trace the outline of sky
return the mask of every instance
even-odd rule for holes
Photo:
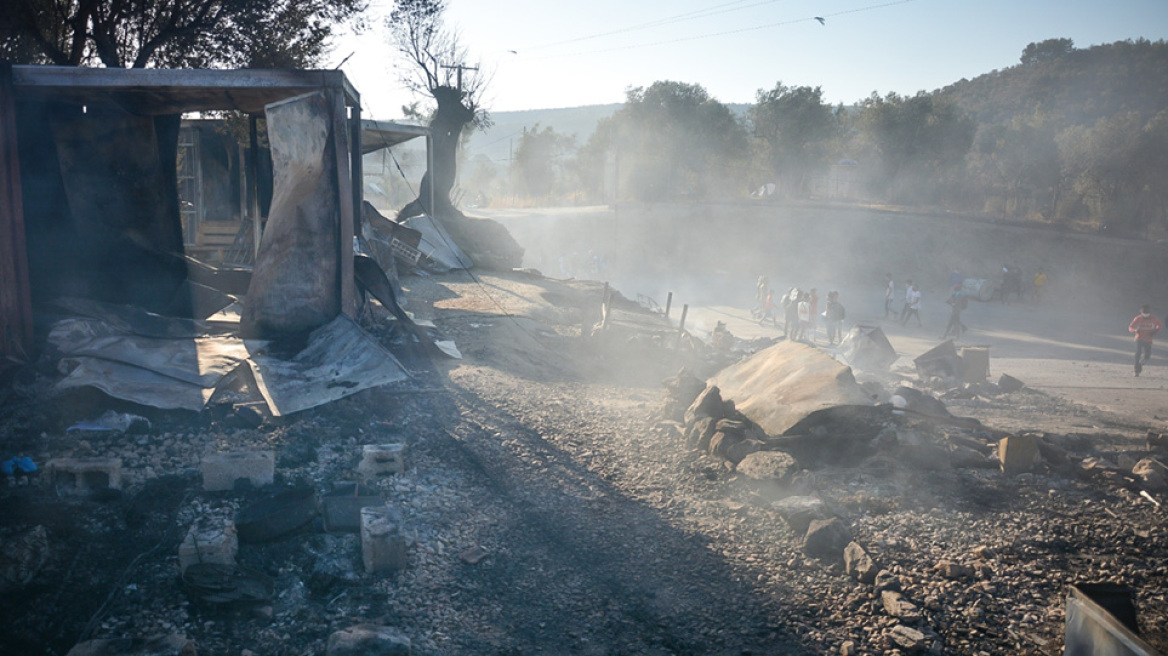
[[[851,104],[876,92],[912,95],[1017,64],[1025,45],[1051,38],[1071,38],[1078,48],[1129,39],[1168,39],[1168,0],[449,0],[445,18],[490,78],[485,104],[490,111],[560,108],[624,102],[627,89],[666,80],[702,85],[715,99],[727,103],[753,103],[759,89],[771,89],[780,82],[788,86],[820,86],[827,102]],[[381,20],[391,9],[393,0],[371,0],[369,28],[362,34],[338,38],[327,67],[341,66],[361,94],[365,115],[386,120],[402,117],[401,107],[416,99],[401,87],[398,65]]]

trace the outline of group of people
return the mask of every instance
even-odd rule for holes
[[[905,281],[904,303],[898,315],[894,308],[894,301],[896,293],[895,284],[891,273],[887,273],[885,277],[884,305],[885,319],[894,318],[903,326],[907,324],[908,320],[915,317],[918,327],[922,325],[919,312],[923,294],[911,278]]]
[[[763,276],[758,279],[756,296],[757,306],[753,313],[761,326],[769,320],[776,329],[779,324],[779,315],[782,314],[784,334],[787,339],[797,341],[814,342],[820,318],[823,320],[829,345],[833,345],[842,339],[842,323],[846,315],[846,310],[840,302],[838,291],[830,291],[827,296],[823,312],[819,311],[820,299],[817,288],[811,288],[807,291],[792,287],[778,298],[767,277]]]
[[[1009,304],[1012,294],[1020,303],[1028,294],[1032,303],[1040,304],[1048,277],[1044,268],[1040,266],[1035,273],[1028,290],[1023,280],[1023,271],[1016,265],[1007,265],[1002,267],[1002,278],[998,289],[999,299],[1003,304]]]
[[[786,339],[814,343],[820,317],[824,321],[829,346],[842,340],[842,323],[847,313],[839,300],[839,291],[829,291],[823,313],[819,313],[820,300],[816,287],[806,291],[793,287],[779,297],[767,279],[764,275],[758,279],[756,296],[757,306],[752,313],[762,326],[768,321],[777,329],[781,313]],[[1151,313],[1150,305],[1144,304],[1128,326],[1135,338],[1134,375],[1139,377],[1150,358],[1154,336],[1162,329],[1162,322]],[[911,278],[905,281],[903,304],[899,312],[895,311],[896,287],[892,274],[885,275],[884,294],[885,319],[894,319],[904,326],[914,317],[921,327],[920,309],[923,296],[918,285]],[[951,290],[946,302],[951,308],[949,320],[941,339],[960,338],[968,329],[962,321],[962,313],[969,305],[962,278],[950,275]],[[1007,303],[1008,294],[1022,295],[1020,279],[1020,272],[1007,266],[1003,271],[1010,276],[1003,279],[1002,300]],[[1032,290],[1034,301],[1038,303],[1047,280],[1046,272],[1040,267],[1034,278]]]
[[[920,316],[920,311],[923,295],[918,285],[911,279],[906,280],[902,307],[898,314],[894,308],[896,288],[892,274],[888,272],[885,276],[884,291],[884,305],[885,319],[893,318],[903,326],[907,326],[909,320],[915,318],[918,327],[923,326]],[[954,338],[958,338],[969,329],[961,322],[961,314],[968,306],[968,298],[963,288],[963,276],[954,270],[950,277],[951,292],[946,302],[951,308],[950,318],[942,339],[947,339],[951,334]]]

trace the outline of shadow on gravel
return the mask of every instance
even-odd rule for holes
[[[482,604],[496,605],[492,635],[457,638],[469,652],[533,653],[678,654],[811,653],[784,627],[778,625],[782,600],[762,596],[699,535],[686,533],[667,523],[655,510],[625,494],[605,477],[583,466],[515,415],[467,389],[451,385],[454,428],[448,432],[451,445],[488,481],[487,485],[509,506],[515,520],[502,529],[502,541],[513,550],[504,557],[489,559],[467,572],[469,583],[483,592]]]

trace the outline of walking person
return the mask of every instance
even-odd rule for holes
[[[798,306],[799,293],[797,289],[793,287],[783,296],[781,303],[784,314],[784,336],[788,339],[792,339],[793,333],[797,331],[798,317]]]
[[[954,339],[958,339],[967,329],[965,325],[961,322],[961,312],[968,306],[968,298],[964,293],[960,284],[956,284],[953,288],[952,294],[946,303],[951,305],[952,309],[950,318],[944,334],[941,339],[946,339],[952,333]]]
[[[766,292],[762,305],[761,316],[758,325],[763,326],[765,322],[769,319],[774,327],[778,328],[778,323],[776,315],[776,306],[774,298],[774,291],[768,288]]]
[[[829,291],[827,298],[827,302],[825,310],[825,320],[828,340],[830,345],[834,345],[838,339],[841,339],[841,325],[846,313],[844,308],[839,301],[839,291]]]
[[[807,332],[811,324],[810,297],[807,292],[801,292],[798,298],[797,309],[798,321],[794,339],[797,341],[808,341]]]
[[[756,285],[756,303],[754,309],[752,309],[752,317],[757,318],[762,317],[765,311],[766,301],[768,296],[771,292],[767,276],[759,276]]]
[[[1048,279],[1047,275],[1045,272],[1044,268],[1040,267],[1034,277],[1032,291],[1033,301],[1035,305],[1040,304],[1044,289]]]
[[[891,273],[886,273],[885,280],[884,305],[885,317],[886,321],[893,313],[892,309],[895,292],[895,286],[892,275]]]
[[[1134,373],[1136,377],[1140,376],[1144,365],[1150,360],[1153,337],[1163,328],[1160,320],[1151,314],[1149,304],[1143,304],[1140,309],[1140,313],[1134,317],[1129,326],[1129,332],[1134,334],[1136,346],[1134,365]]]
[[[919,326],[923,325],[920,318],[919,312],[922,295],[918,287],[909,280],[908,283],[908,288],[906,292],[905,307],[902,313],[901,322],[902,326],[907,326],[907,322],[909,318],[915,316]]]

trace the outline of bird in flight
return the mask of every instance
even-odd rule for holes
[[[817,17],[819,16],[813,18],[817,21],[822,25],[825,26],[825,19],[822,17]]]

